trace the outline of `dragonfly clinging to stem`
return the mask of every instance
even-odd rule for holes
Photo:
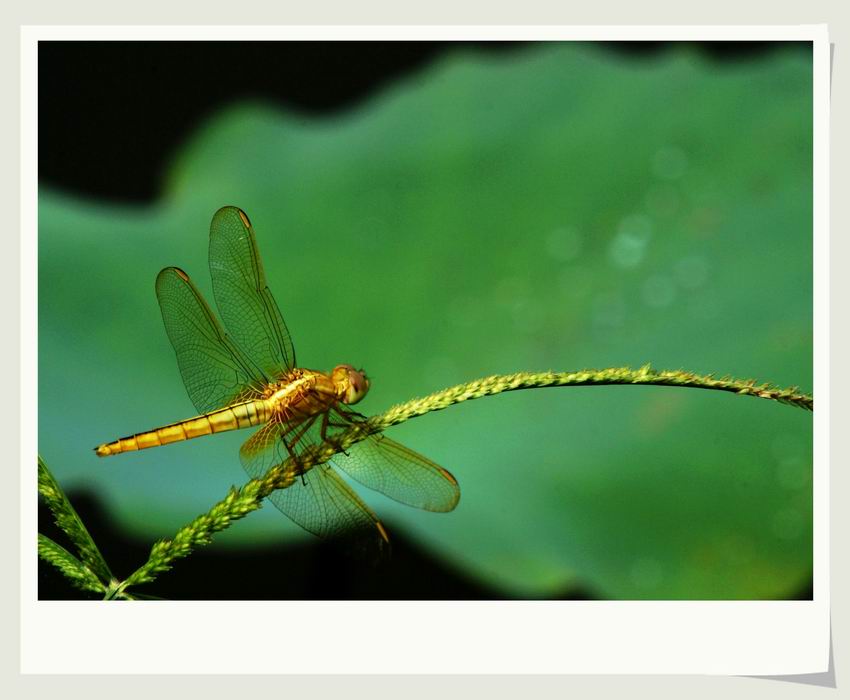
[[[216,211],[210,227],[209,264],[215,298],[223,327],[186,273],[177,267],[165,267],[156,278],[156,291],[166,331],[176,353],[182,380],[199,415],[100,445],[94,451],[102,457],[178,442],[224,431],[261,426],[240,448],[240,459],[248,474],[256,479],[291,456],[295,465],[306,448],[326,440],[330,431],[343,429],[363,418],[349,407],[363,399],[371,385],[364,371],[342,363],[329,372],[297,367],[290,334],[267,285],[251,222],[241,209],[229,206]],[[359,542],[382,549],[390,540],[378,517],[335,471],[335,466],[360,483],[405,504],[431,511],[446,512],[455,508],[460,494],[457,481],[448,471],[415,452],[382,435],[372,435],[326,463],[302,472],[292,485],[268,496],[275,506],[306,530],[326,539],[357,532]]]

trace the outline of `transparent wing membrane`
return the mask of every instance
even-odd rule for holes
[[[224,207],[214,214],[210,230],[209,263],[216,303],[224,325],[240,348],[256,363],[269,378],[274,378],[282,372],[295,366],[295,354],[289,333],[276,303],[268,287],[251,225],[246,215],[237,207]]]
[[[430,511],[444,512],[453,510],[458,503],[460,491],[456,480],[449,472],[421,455],[382,435],[376,435],[352,446],[347,454],[341,453],[334,456],[334,464],[360,483],[402,503]]]
[[[300,457],[308,446],[318,444],[322,441],[321,434],[321,425],[322,417],[318,415],[303,420],[284,423],[272,421],[255,432],[240,448],[240,459],[247,473],[254,478],[262,477],[271,467],[281,464],[291,456]]]
[[[280,423],[275,421],[267,424],[255,432],[242,446],[240,450],[240,460],[247,473],[253,478],[260,478],[272,467],[282,463],[290,456],[281,439],[281,433],[287,428]]]
[[[256,394],[263,381],[249,361],[229,338],[186,273],[174,266],[161,270],[156,281],[156,291],[166,332],[177,356],[178,365],[189,396],[199,413],[205,413]]]
[[[325,539],[344,540],[346,544],[362,556],[369,558],[379,557],[388,547],[387,535],[377,516],[339,476],[329,463],[311,467],[290,486],[272,493],[268,498],[275,506],[296,523],[308,531]],[[291,454],[299,458],[309,446],[321,443],[322,416],[318,415],[298,423],[270,423],[259,430],[243,445],[240,454],[244,468],[252,478],[260,478],[272,467],[283,463]]]
[[[389,541],[386,532],[375,514],[339,476],[329,464],[322,464],[309,470],[290,487],[273,492],[269,497],[276,507],[304,529],[322,538],[340,540],[350,543],[359,554],[373,557],[386,550]]]

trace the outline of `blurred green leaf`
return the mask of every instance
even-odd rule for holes
[[[127,526],[150,539],[167,534],[220,498],[228,485],[245,480],[236,454],[247,433],[223,435],[99,462],[90,449],[98,443],[192,415],[156,306],[152,285],[159,269],[172,263],[186,269],[211,300],[206,264],[208,220],[222,204],[241,205],[253,220],[270,285],[286,317],[302,365],[324,369],[345,361],[367,369],[374,384],[362,410],[373,414],[410,397],[491,373],[629,365],[729,374],[812,388],[812,291],[811,60],[796,52],[775,52],[763,60],[719,67],[683,50],[658,61],[628,62],[590,46],[549,44],[506,59],[461,53],[333,120],[307,120],[258,104],[239,104],[209,121],[177,155],[159,205],[141,209],[78,201],[42,188],[39,203],[39,445],[43,455],[62,455],[62,482],[95,488]],[[460,507],[448,516],[423,513],[365,493],[380,515],[456,565],[512,596],[553,596],[577,585],[609,598],[755,598],[792,596],[809,581],[812,557],[812,420],[798,410],[708,393],[659,388],[596,388],[527,393],[463,405],[395,429],[390,434],[450,469],[462,484]],[[264,509],[225,533],[226,544],[308,536],[271,509]]]

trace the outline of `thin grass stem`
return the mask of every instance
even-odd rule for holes
[[[797,387],[783,388],[768,384],[728,377],[717,377],[678,370],[657,371],[646,365],[636,370],[626,367],[570,372],[524,372],[508,375],[497,375],[459,385],[394,406],[384,413],[353,425],[322,443],[308,448],[296,463],[290,458],[272,468],[261,479],[253,479],[240,488],[232,488],[224,499],[215,504],[208,513],[199,516],[178,531],[173,538],[158,541],[153,546],[148,560],[119,586],[118,594],[129,586],[152,582],[158,574],[170,569],[174,561],[188,555],[194,547],[209,544],[213,534],[227,528],[235,521],[260,508],[263,499],[276,490],[290,486],[303,473],[369,436],[410,419],[466,401],[515,390],[551,387],[617,385],[682,387],[725,392],[765,399],[813,411],[813,397],[800,391]]]

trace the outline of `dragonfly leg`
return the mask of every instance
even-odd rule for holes
[[[305,420],[303,424],[298,424],[289,428],[281,435],[281,439],[290,455],[292,457],[299,469],[302,482],[302,484],[307,485],[304,477],[304,473],[300,465],[299,457],[295,449],[298,443],[315,422],[317,416],[313,416]],[[285,436],[293,431],[296,426],[301,428],[292,439],[287,440]]]
[[[323,425],[324,429],[326,430],[328,426],[336,428],[346,428],[350,426],[350,422],[348,413],[341,409],[341,404],[335,403],[325,414]],[[342,422],[333,419],[332,414],[334,411],[342,420]]]
[[[339,404],[335,405],[335,410],[342,416],[350,420],[359,419],[357,420],[363,421],[367,420],[367,416],[360,413],[349,408],[343,406]]]
[[[320,434],[323,441],[328,439],[327,433],[328,427],[342,428],[349,427],[345,424],[335,422],[330,419],[330,411],[326,411],[323,415]],[[350,456],[346,450],[342,450],[343,454]]]

